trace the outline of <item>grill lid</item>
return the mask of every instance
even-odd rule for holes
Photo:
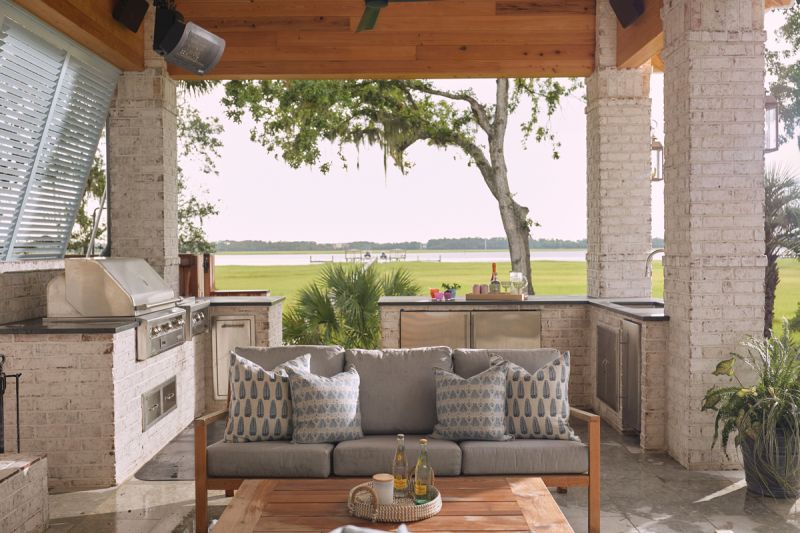
[[[137,258],[103,258],[95,259],[74,258],[65,260],[65,278],[61,281],[53,280],[52,287],[48,287],[48,315],[52,317],[51,310],[60,309],[57,303],[61,296],[74,310],[77,315],[85,317],[97,317],[136,316],[171,307],[179,299],[175,297],[175,293],[145,260]]]

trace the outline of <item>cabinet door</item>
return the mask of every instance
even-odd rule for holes
[[[596,356],[596,396],[615,411],[619,410],[619,350],[620,346],[619,337],[619,330],[605,325],[598,325],[596,331],[597,335]]]
[[[622,347],[623,382],[623,429],[639,432],[641,428],[641,326],[633,321],[624,320],[621,343]]]
[[[212,332],[212,364],[214,395],[214,400],[227,399],[228,393],[230,358],[230,353],[234,348],[244,346],[251,346],[255,344],[255,316],[222,316],[214,318]]]
[[[541,347],[541,313],[537,311],[474,311],[472,315],[472,347],[487,349],[533,349]]]
[[[469,312],[453,312],[447,311],[437,312],[401,311],[400,326],[400,348],[409,348],[433,346],[448,346],[453,349],[460,348],[469,348]]]

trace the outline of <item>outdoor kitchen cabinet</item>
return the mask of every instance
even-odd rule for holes
[[[228,376],[230,365],[229,359],[231,351],[237,347],[255,345],[255,316],[251,315],[240,316],[219,316],[213,318],[212,335],[212,356],[213,390],[215,400],[223,400],[227,398],[228,390]]]
[[[407,311],[403,310],[400,315],[400,348],[408,348],[430,346],[448,346],[453,349],[462,348],[529,349],[541,347],[541,311],[535,311]]]

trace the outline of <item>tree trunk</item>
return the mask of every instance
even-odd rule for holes
[[[535,294],[533,283],[530,256],[528,216],[528,209],[514,201],[512,197],[508,195],[498,200],[501,217],[508,242],[513,272],[521,272],[528,278],[528,294]]]
[[[779,273],[777,261],[777,257],[767,253],[767,258],[768,262],[766,267],[765,284],[765,313],[764,334],[765,338],[771,337],[771,331],[774,318],[774,308],[776,291],[779,281]]]

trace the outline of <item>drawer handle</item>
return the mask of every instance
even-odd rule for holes
[[[244,328],[245,326],[244,322],[239,324],[224,324],[220,327],[225,328]]]
[[[157,403],[155,404],[149,408],[149,411],[153,411],[159,408],[159,404]]]
[[[166,394],[165,400],[173,400],[171,399],[175,398],[175,393],[171,393],[167,395]]]

